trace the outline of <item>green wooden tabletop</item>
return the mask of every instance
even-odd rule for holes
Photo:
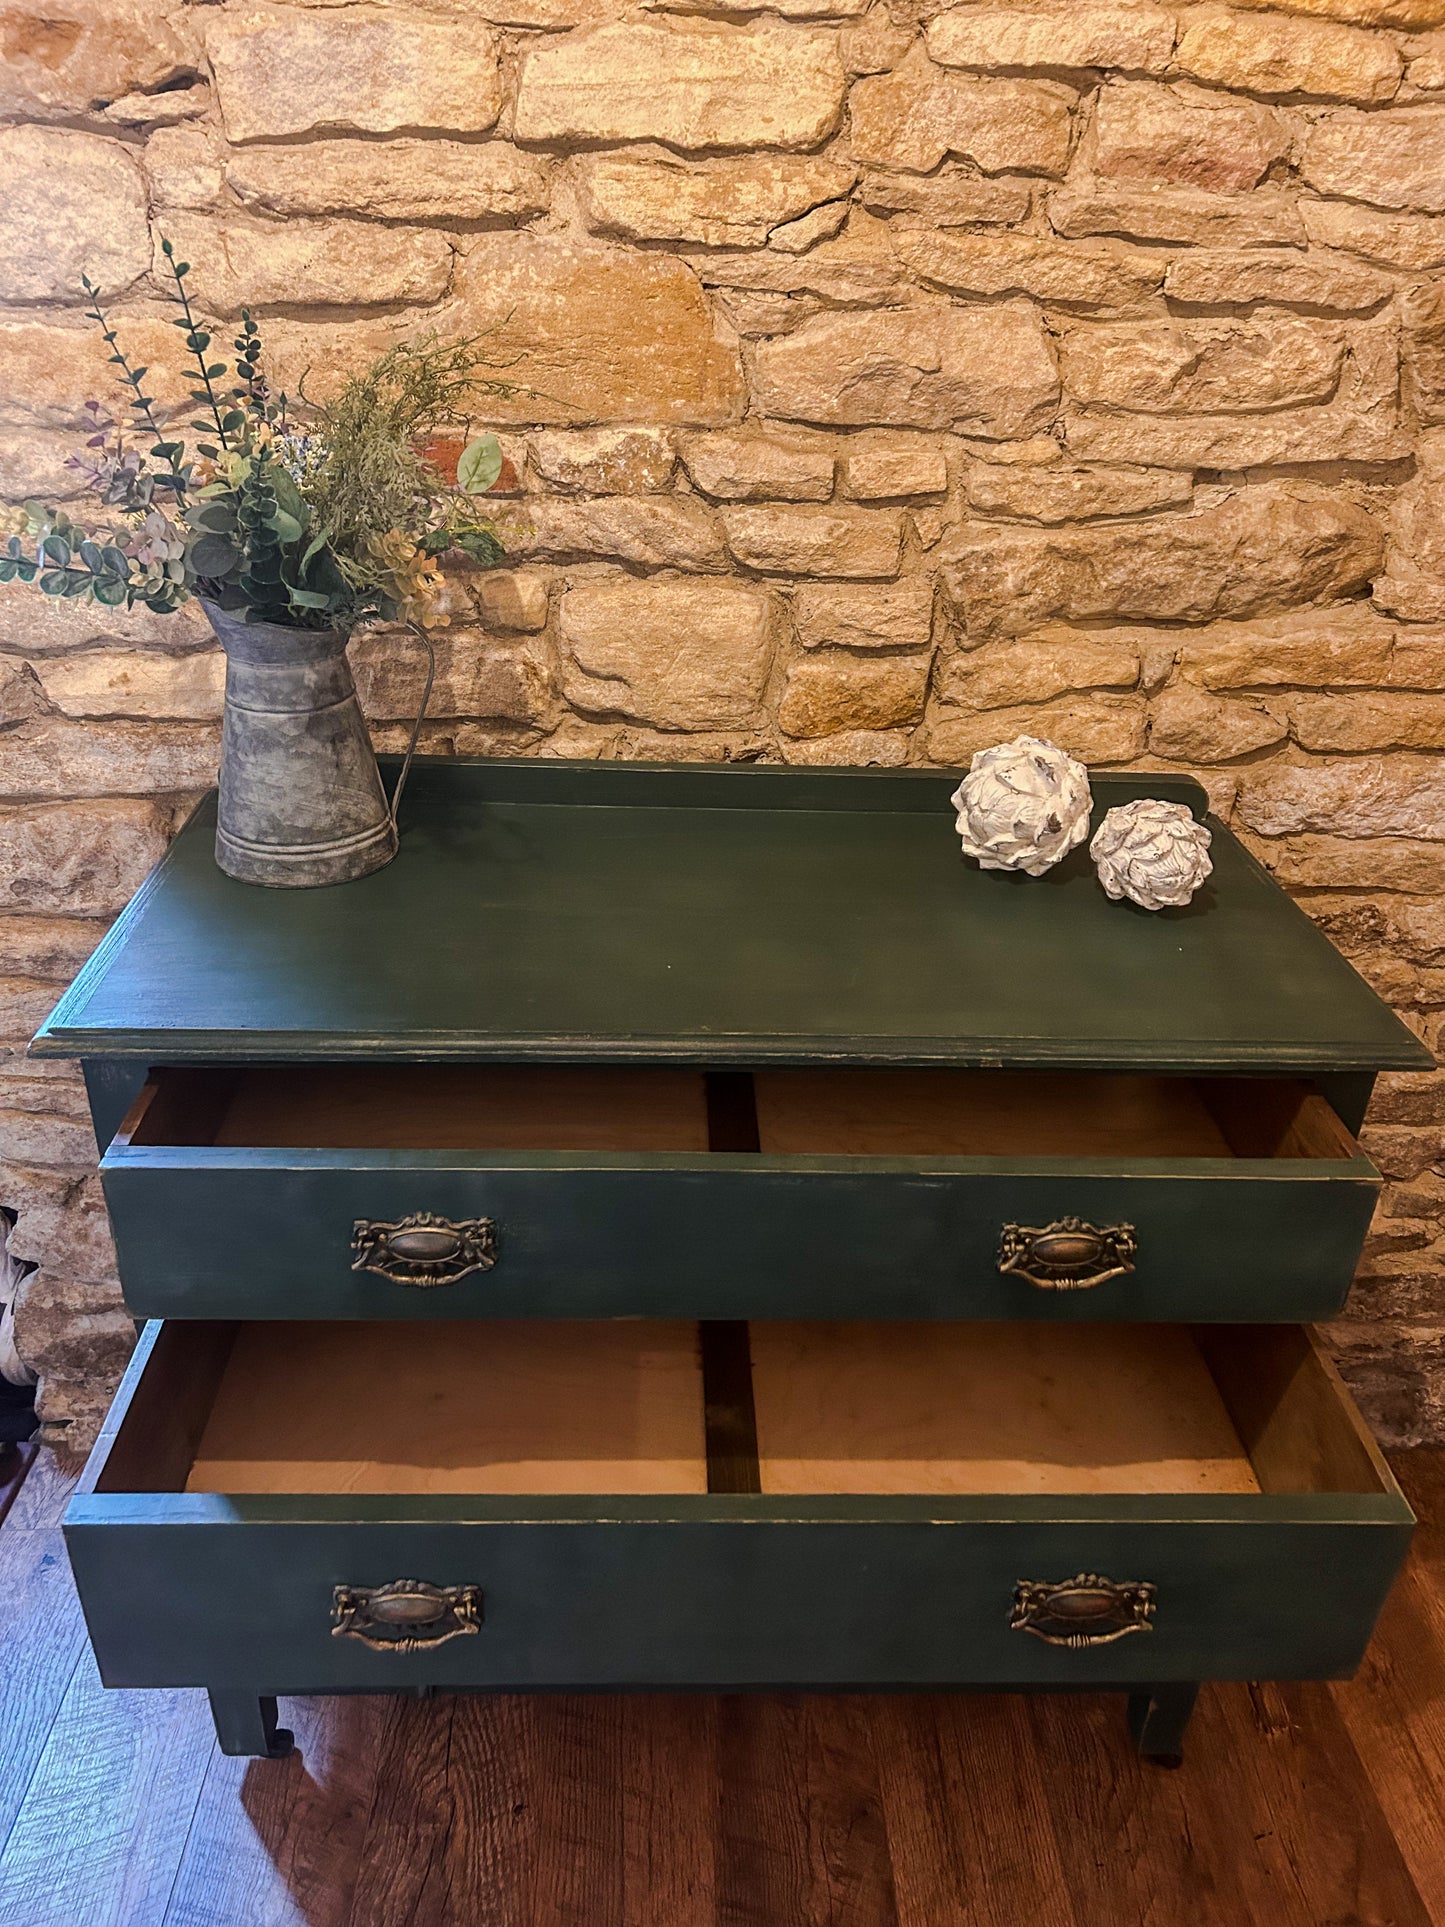
[[[1083,847],[1041,880],[984,872],[962,858],[948,800],[956,773],[442,760],[416,763],[402,810],[400,855],[388,868],[353,883],[308,891],[268,890],[227,879],[213,863],[214,797],[204,803],[44,1026],[33,1048],[40,1054],[238,1060],[369,1057],[996,1065],[1351,1070],[1428,1067],[1432,1058],[1227,831],[1212,822],[1215,875],[1187,909],[1151,914],[1105,899]],[[1139,795],[1165,795],[1204,812],[1204,792],[1185,778],[1095,776],[1095,812]]]

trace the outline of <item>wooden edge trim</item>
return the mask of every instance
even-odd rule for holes
[[[160,1085],[157,1072],[150,1070],[140,1091],[122,1120],[105,1151],[130,1149],[137,1133],[141,1131],[160,1095]]]

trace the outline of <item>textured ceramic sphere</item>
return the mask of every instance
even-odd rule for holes
[[[1041,876],[1087,836],[1092,799],[1086,767],[1049,742],[1025,735],[977,753],[971,760],[969,772],[952,796],[964,852],[986,869],[1020,871],[1031,876]]]
[[[1089,847],[1105,892],[1113,899],[1127,898],[1147,910],[1186,905],[1213,870],[1209,855],[1210,833],[1183,804],[1156,799],[1142,799],[1108,810]]]

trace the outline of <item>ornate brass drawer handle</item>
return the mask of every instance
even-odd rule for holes
[[[497,1259],[495,1223],[485,1218],[453,1221],[423,1211],[394,1222],[355,1220],[352,1240],[353,1270],[370,1270],[398,1284],[429,1287],[452,1284],[474,1271],[491,1270]]]
[[[999,1272],[1016,1274],[1043,1290],[1074,1290],[1091,1288],[1133,1269],[1137,1243],[1134,1225],[1126,1224],[1102,1228],[1077,1217],[1067,1217],[1041,1228],[1005,1224],[1001,1234],[998,1262]]]
[[[476,1586],[438,1587],[416,1579],[400,1579],[376,1588],[340,1586],[333,1588],[332,1637],[352,1637],[381,1652],[410,1653],[438,1646],[455,1637],[478,1633],[482,1618],[482,1590]]]
[[[1112,1643],[1131,1634],[1153,1631],[1152,1622],[1156,1607],[1156,1586],[1147,1582],[1115,1582],[1099,1574],[1082,1573],[1065,1582],[1018,1581],[1016,1586],[1009,1623],[1012,1630],[1031,1634],[1049,1644],[1075,1649]]]

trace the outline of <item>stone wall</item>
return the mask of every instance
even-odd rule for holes
[[[1085,0],[1009,6],[906,0],[433,0],[430,4],[7,0],[0,7],[0,406],[3,495],[65,497],[81,402],[105,389],[102,350],[80,315],[80,271],[98,281],[141,360],[159,365],[170,341],[152,270],[159,236],[172,236],[211,315],[258,311],[279,373],[313,390],[402,330],[492,331],[493,351],[533,392],[499,412],[518,502],[515,570],[454,587],[428,748],[445,752],[951,765],[1027,726],[1102,767],[1196,771],[1222,813],[1425,1039],[1440,1042],[1445,986],[1445,0],[1251,0],[1234,8]],[[215,770],[221,666],[199,621],[127,619],[10,590],[0,603],[1,1202],[20,1212],[14,1248],[39,1261],[17,1318],[52,1433],[88,1431],[129,1345],[76,1078],[23,1057],[24,1042]],[[1385,1078],[1366,1139],[1391,1181],[1338,1349],[1388,1438],[1445,1434],[1445,1074]],[[380,634],[353,647],[379,740],[396,743],[420,691],[414,646]]]

